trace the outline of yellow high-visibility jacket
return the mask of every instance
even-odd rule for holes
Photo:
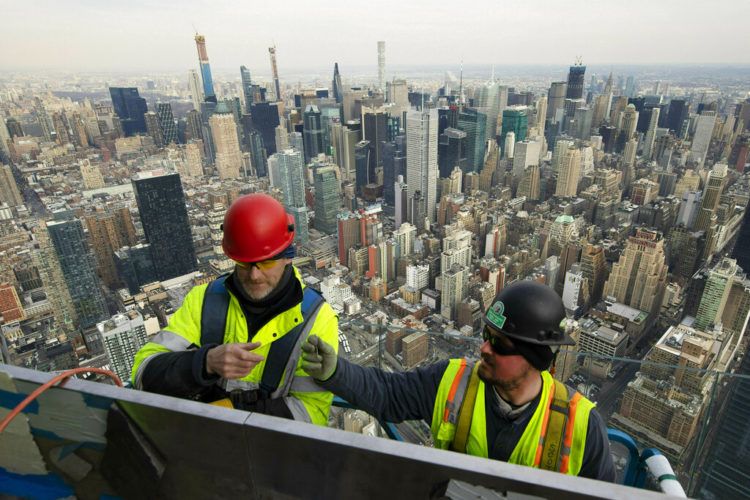
[[[204,377],[204,367],[206,351],[210,346],[201,346],[201,320],[204,297],[208,285],[195,286],[187,295],[182,305],[169,320],[169,325],[141,348],[136,355],[132,372],[132,383],[135,388],[182,397],[190,397],[215,384],[228,393],[235,389],[254,390],[258,388],[266,365],[266,358],[262,361],[246,376],[238,380],[229,380]],[[300,346],[306,339],[301,336],[292,354],[293,364],[289,363],[276,391],[271,395],[271,399],[282,399],[295,419],[326,426],[333,395],[320,387],[301,369]],[[225,326],[224,343],[260,342],[261,346],[253,352],[267,357],[272,343],[281,338],[303,321],[301,302],[274,317],[260,329],[252,339],[248,339],[248,326],[238,299],[229,290],[230,300]],[[309,333],[317,335],[338,351],[338,322],[336,314],[328,303],[324,302],[318,310]],[[167,371],[159,387],[144,387],[144,374],[152,363],[168,363]],[[296,268],[294,278],[305,287]],[[183,353],[178,359],[169,353]]]

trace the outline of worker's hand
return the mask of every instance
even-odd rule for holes
[[[257,364],[265,359],[264,356],[251,352],[253,350],[258,348],[261,344],[257,342],[251,343],[234,343],[222,344],[208,350],[206,357],[206,372],[209,374],[217,374],[226,379],[238,379],[247,376]]]
[[[302,367],[304,371],[317,380],[324,381],[330,378],[335,372],[337,365],[337,355],[333,348],[328,344],[320,339],[317,335],[311,335],[301,347],[302,351]]]

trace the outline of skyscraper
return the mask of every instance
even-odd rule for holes
[[[84,219],[88,232],[88,236],[93,248],[93,252],[96,259],[97,271],[102,280],[110,289],[115,290],[120,281],[118,277],[113,253],[122,247],[134,245],[137,243],[136,231],[131,218],[129,210],[125,205],[119,207],[109,207],[105,210],[99,209],[92,213],[85,214]]]
[[[109,89],[114,110],[120,120],[124,134],[130,136],[140,133],[146,134],[147,130],[144,115],[148,110],[145,99],[141,98],[137,88],[132,88],[110,87]]]
[[[719,204],[722,192],[727,181],[728,167],[726,164],[715,164],[708,177],[703,193],[702,203],[694,226],[694,230],[707,231],[712,224],[712,219]]]
[[[97,328],[102,338],[107,355],[112,369],[121,379],[126,380],[130,377],[134,359],[137,352],[147,341],[145,325],[143,318],[139,312],[134,309],[124,314],[119,314],[97,324]]]
[[[420,111],[408,111],[406,123],[407,147],[407,175],[408,197],[413,198],[416,191],[421,191],[424,201],[423,212],[430,222],[435,220],[435,204],[436,206],[438,168],[437,163],[438,123],[438,114],[436,109],[424,109]]]
[[[378,55],[378,87],[381,91],[385,91],[385,41],[377,41]]]
[[[4,119],[0,118],[0,162],[6,159],[10,159],[10,150],[8,144],[9,139],[10,141],[10,135]]]
[[[303,138],[304,144],[305,162],[308,163],[319,154],[324,153],[323,140],[323,130],[321,120],[321,112],[317,106],[312,104],[307,106],[303,114]]]
[[[269,53],[273,79],[275,95],[275,101],[282,101],[278,71],[276,56],[276,47],[274,46],[268,49]]]
[[[178,142],[177,131],[177,127],[174,118],[171,105],[170,103],[156,103],[156,112],[163,136],[164,144],[176,143]]]
[[[739,270],[737,263],[734,259],[724,258],[713,268],[709,271],[708,276],[698,309],[694,325],[695,328],[703,331],[708,331],[715,325],[722,323],[721,319],[732,287],[732,284]]]
[[[466,133],[465,146],[466,172],[478,172],[483,166],[486,135],[487,120],[487,116],[483,113],[471,108],[465,108],[458,114],[458,129]],[[407,182],[411,183],[407,175]]]
[[[259,102],[251,105],[252,126],[260,133],[263,140],[263,144],[269,156],[277,152],[277,147],[275,141],[275,129],[280,123],[278,103]]]
[[[479,111],[483,112],[487,117],[486,130],[487,138],[494,138],[497,134],[497,122],[500,112],[507,106],[508,92],[507,88],[492,80],[484,85],[480,86],[477,90],[475,98],[475,105]]]
[[[661,110],[657,107],[652,109],[648,127],[645,137],[642,155],[646,161],[650,161],[653,156],[656,133]]]
[[[554,123],[558,121],[558,111],[559,113],[559,118],[562,118],[562,111],[564,108],[565,99],[567,91],[567,83],[562,81],[552,82],[548,92],[548,105],[546,113],[546,118],[551,120]]]
[[[465,298],[467,294],[468,272],[467,268],[458,264],[453,264],[451,268],[442,273],[441,316],[448,320],[455,319],[456,309],[457,305]]]
[[[708,152],[716,121],[717,115],[715,111],[708,111],[704,110],[697,118],[696,122],[695,131],[692,139],[691,150],[691,155],[694,160],[698,161],[699,166],[703,166]]]
[[[243,95],[245,106],[245,112],[250,114],[251,110],[251,105],[253,104],[254,100],[253,96],[254,94],[250,71],[245,65],[240,66],[241,83]]]
[[[182,187],[179,174],[153,171],[138,173],[132,180],[136,200],[144,232],[152,251],[152,259],[160,280],[166,280],[192,272],[196,269],[196,259],[191,231]]]
[[[519,197],[523,196],[530,201],[536,201],[540,200],[541,193],[540,192],[540,168],[538,164],[527,166],[525,169],[518,188],[517,195]]]
[[[334,66],[334,70],[332,82],[332,96],[338,105],[343,102],[343,97],[344,91],[341,78],[339,71],[338,63],[336,62]]]
[[[666,284],[667,265],[665,261],[664,242],[661,233],[646,229],[637,229],[635,235],[630,237],[617,263],[613,265],[611,273],[605,285],[604,295],[613,297],[619,302],[652,314],[656,314],[660,308]]]
[[[667,126],[672,133],[679,138],[682,138],[682,132],[685,120],[687,120],[689,111],[689,106],[684,99],[672,99],[669,104],[667,116]]]
[[[205,37],[196,33],[195,36],[195,40],[198,53],[199,63],[203,86],[203,91],[204,101],[209,102],[217,102],[213,86],[213,82],[209,60],[207,53],[205,41]]]
[[[537,141],[528,141],[524,140],[518,142],[514,145],[513,152],[512,171],[513,175],[516,179],[520,179],[524,174],[527,168],[528,167],[534,165],[538,166],[539,164],[541,149],[541,143]],[[514,132],[509,132],[508,136],[510,136]]]
[[[337,230],[337,217],[340,203],[339,198],[339,182],[336,175],[334,166],[316,167],[313,175],[314,179],[315,195],[315,228],[328,234],[335,234]]]
[[[19,191],[10,166],[0,164],[0,205],[6,202],[9,206],[14,207],[23,204],[23,199]]]
[[[502,127],[500,137],[500,145],[504,148],[504,139],[507,133],[511,131],[514,132],[516,142],[522,141],[526,139],[528,131],[528,107],[524,106],[512,106],[503,110]]]
[[[466,144],[467,140],[467,133],[456,128],[448,127],[439,135],[438,150],[439,174],[441,178],[449,177],[454,168],[458,166],[462,171],[467,172],[467,161],[465,157]]]
[[[233,113],[227,106],[223,100],[217,106],[215,112],[209,119],[209,123],[211,130],[216,153],[216,168],[221,179],[226,179],[239,178],[242,167],[242,153],[240,149],[236,124]]]
[[[382,143],[387,140],[387,129],[388,115],[384,108],[375,108],[363,107],[362,111],[363,139],[370,142],[371,156],[369,176],[373,183],[376,178],[376,169],[383,166],[382,153]]]
[[[578,183],[580,177],[581,161],[580,150],[572,145],[564,151],[559,167],[555,196],[560,197],[572,197],[576,196]]]
[[[583,98],[584,84],[586,65],[585,67],[580,60],[572,66],[569,69],[567,84],[566,97],[568,99],[579,99]]]
[[[395,206],[396,201],[395,192],[395,184],[398,177],[405,175],[406,171],[405,140],[405,136],[398,136],[394,141],[381,143],[383,166],[384,202],[390,206]]]
[[[580,263],[583,276],[587,281],[590,294],[590,303],[593,305],[600,301],[606,278],[607,266],[603,247],[589,244],[582,250]]]
[[[278,181],[284,196],[284,204],[295,219],[295,240],[299,243],[308,243],[309,235],[305,194],[305,166],[303,157],[301,152],[291,149],[276,153],[278,164],[279,177]]]
[[[639,113],[638,112],[633,104],[628,104],[622,113],[621,118],[620,125],[618,128],[618,133],[616,145],[616,152],[620,153],[624,151],[625,145],[630,139],[634,137],[636,131]]]
[[[83,230],[83,226],[79,219],[69,219],[50,221],[47,225],[51,242],[54,246],[63,276],[78,318],[79,326],[83,328],[89,328],[108,316],[99,280],[96,274],[94,258]]]
[[[369,175],[371,159],[371,151],[369,141],[363,141],[358,142],[355,147],[354,158],[355,156],[355,174],[354,178],[355,182],[356,191],[360,196],[364,191],[364,187],[371,182]]]
[[[200,104],[203,100],[203,95],[201,87],[200,78],[197,70],[191,69],[188,74],[188,84],[191,97],[191,100],[193,104],[194,110],[200,111]]]
[[[160,124],[159,123],[158,117],[155,112],[150,111],[144,114],[144,118],[146,125],[146,129],[149,136],[153,139],[154,143],[157,147],[162,147],[164,144],[164,139]]]

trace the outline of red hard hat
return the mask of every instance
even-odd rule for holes
[[[292,244],[294,237],[294,218],[286,212],[282,204],[269,195],[257,193],[243,196],[234,201],[227,211],[224,218],[222,247],[226,256],[235,261],[248,262],[256,262],[272,258],[280,253]]]

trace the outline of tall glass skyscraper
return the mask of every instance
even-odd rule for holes
[[[583,98],[584,83],[586,67],[579,62],[576,63],[576,64],[570,67],[568,76],[566,96],[567,99],[578,99]]]
[[[486,124],[487,118],[485,114],[474,109],[466,108],[459,113],[458,120],[458,129],[466,133],[465,146],[466,169],[470,172],[478,172],[483,167],[486,132]]]
[[[526,138],[528,130],[528,108],[525,106],[513,106],[503,110],[502,129],[500,139],[500,144],[503,148],[503,154],[505,138],[508,132],[514,132],[516,142],[524,141]]]
[[[405,135],[400,135],[390,142],[384,142],[381,144],[383,163],[383,192],[385,203],[390,206],[394,207],[396,202],[395,193],[395,184],[399,176],[405,176],[406,170]]]
[[[109,317],[95,267],[95,260],[84,233],[81,221],[76,219],[50,221],[47,225],[50,239],[54,246],[67,287],[78,317],[79,327],[88,328]]]
[[[276,153],[277,149],[275,139],[275,129],[280,123],[277,103],[260,102],[251,105],[252,127],[256,129],[261,135],[263,140],[263,144],[269,156]]]
[[[240,69],[242,90],[245,102],[245,112],[250,113],[251,109],[250,110],[251,106],[254,101],[253,96],[254,92],[249,69],[243,65]]]
[[[303,114],[303,135],[305,158],[305,162],[308,163],[319,154],[324,152],[323,141],[323,132],[321,120],[321,113],[318,107],[314,105],[308,105]]]
[[[192,272],[196,270],[196,259],[190,226],[187,213],[184,194],[178,173],[143,172],[135,176],[132,181],[141,221],[146,238],[151,247],[153,261],[160,281],[166,280]]]
[[[338,186],[338,180],[333,166],[317,167],[314,172],[315,200],[315,228],[328,234],[333,234],[337,232],[337,218],[340,202]]]
[[[370,179],[376,179],[376,168],[382,166],[381,149],[381,143],[387,140],[388,120],[388,115],[384,109],[375,109],[369,108],[363,111],[363,139],[369,141],[371,151],[370,156],[369,175]]]
[[[278,161],[279,183],[284,196],[284,204],[295,220],[295,241],[302,244],[309,242],[309,234],[305,193],[305,165],[301,152],[290,149],[277,153],[275,157]]]
[[[177,143],[178,139],[177,128],[170,103],[156,103],[156,112],[163,136],[164,144]]]
[[[148,110],[146,101],[139,96],[138,88],[133,87],[110,87],[110,93],[114,110],[117,115],[120,119],[123,131],[126,136],[132,136],[140,133],[144,135],[147,131],[144,115]]]
[[[332,84],[332,96],[338,104],[342,103],[343,99],[343,87],[340,73],[339,72],[338,63],[335,63]]]

